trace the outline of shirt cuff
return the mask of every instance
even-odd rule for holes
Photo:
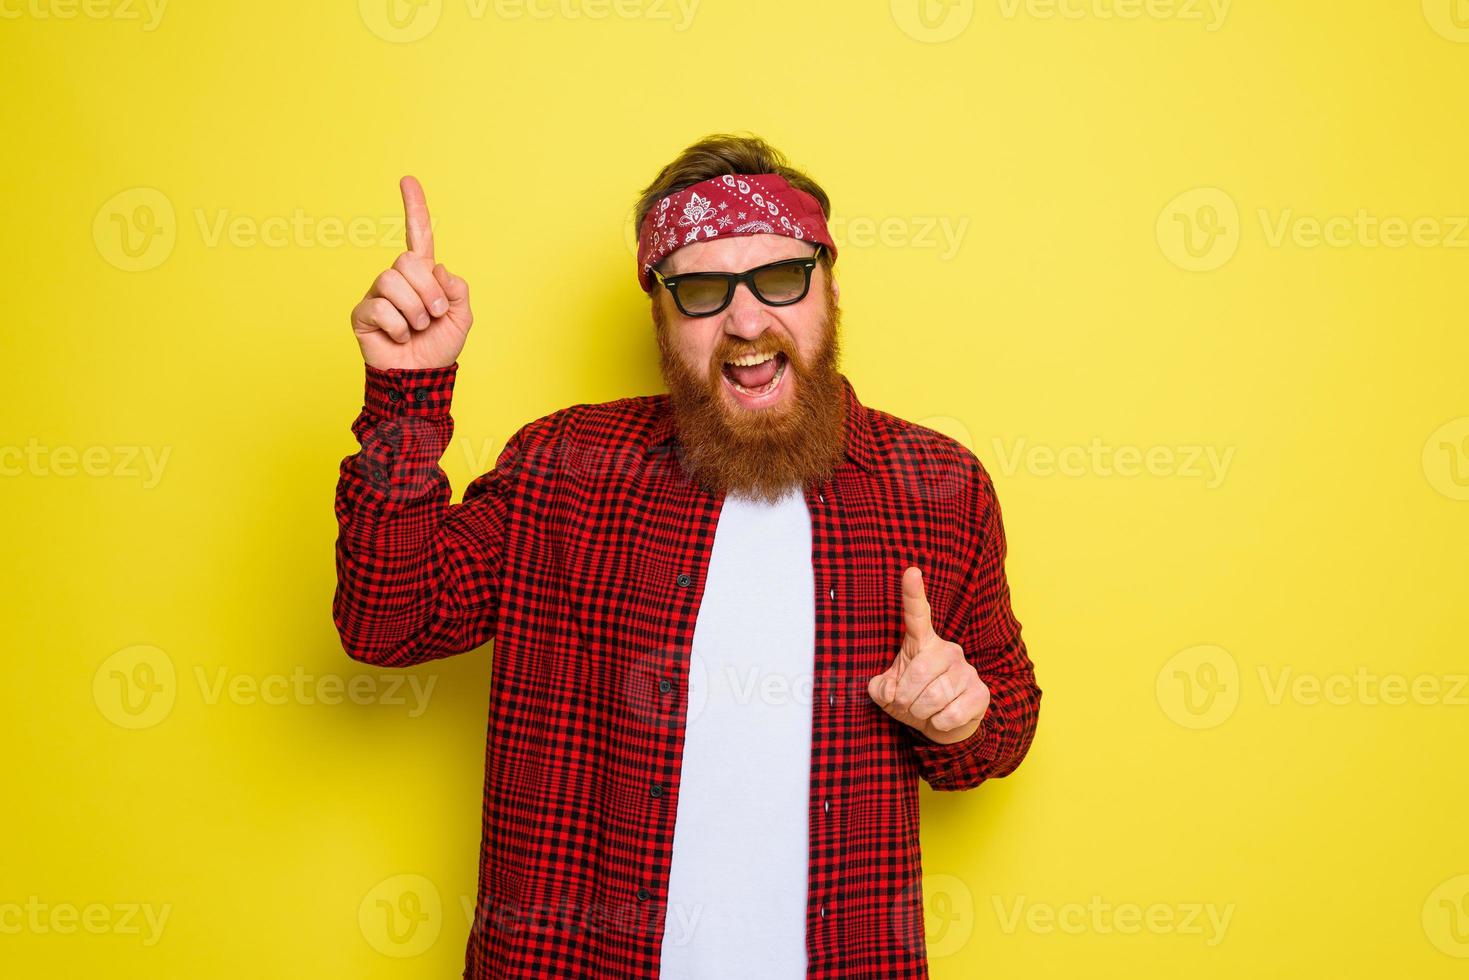
[[[921,732],[909,726],[903,726],[909,734],[914,749],[925,771],[938,775],[944,774],[978,751],[988,732],[986,716],[971,735],[955,743],[944,744],[933,741]]]
[[[366,364],[364,407],[367,411],[380,417],[425,416],[443,416],[449,413],[458,361],[446,367],[411,369],[398,368],[382,369]]]

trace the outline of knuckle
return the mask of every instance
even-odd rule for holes
[[[422,299],[413,287],[409,286],[400,291],[395,298],[395,304],[407,317],[423,311]]]
[[[390,318],[393,310],[392,304],[383,297],[375,297],[366,303],[366,319],[372,322],[381,323],[385,320]]]

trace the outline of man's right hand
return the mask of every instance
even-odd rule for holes
[[[415,177],[405,175],[399,183],[404,207],[407,251],[399,255],[391,267],[381,273],[351,313],[352,326],[367,364],[380,369],[448,367],[458,359],[473,321],[466,280],[450,274],[443,264],[435,264],[432,232],[424,192]]]

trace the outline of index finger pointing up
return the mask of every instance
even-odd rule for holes
[[[409,175],[400,179],[400,187],[404,209],[406,242],[407,250],[430,260],[434,258],[434,246],[429,214],[423,190],[416,177]]]
[[[913,565],[904,570],[901,581],[902,607],[905,631],[911,636],[920,641],[928,639],[933,633],[930,606],[926,598],[921,570]]]

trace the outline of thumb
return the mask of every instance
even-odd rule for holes
[[[931,609],[926,597],[921,570],[915,566],[910,566],[904,570],[902,578],[902,606],[905,634],[921,644],[934,635],[931,618]]]
[[[889,668],[869,679],[868,690],[869,696],[879,705],[886,708],[896,695],[897,683],[901,676],[901,655]]]
[[[449,272],[443,264],[439,263],[434,266],[433,273],[437,281],[443,289],[452,311],[467,312],[469,296],[467,281]]]

